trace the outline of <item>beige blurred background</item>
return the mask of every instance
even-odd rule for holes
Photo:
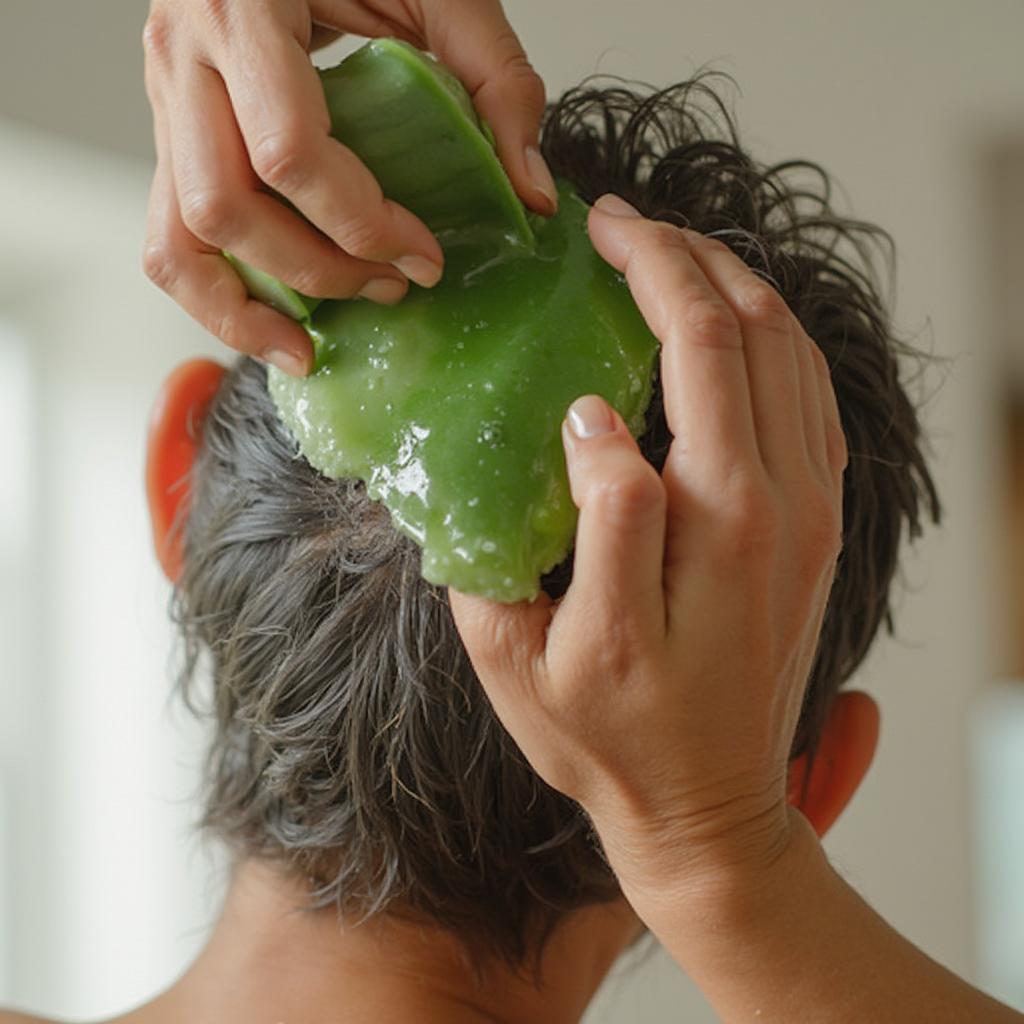
[[[746,145],[763,161],[812,158],[837,176],[844,211],[884,225],[898,242],[895,312],[902,332],[951,363],[922,384],[935,467],[948,518],[906,561],[895,640],[880,640],[858,682],[882,703],[884,732],[876,765],[826,844],[838,869],[896,926],[932,956],[1024,1010],[1024,686],[1024,596],[1020,591],[1024,499],[1021,400],[1024,395],[1024,61],[1022,0],[864,0],[857,4],[781,0],[757,5],[736,0],[636,0],[629,4],[508,0],[508,13],[552,96],[595,70],[667,85],[708,64],[736,78],[735,108]],[[197,951],[216,912],[223,865],[191,837],[192,796],[202,737],[183,711],[169,700],[172,637],[166,616],[167,592],[150,553],[141,482],[143,434],[148,407],[164,374],[182,357],[219,348],[141,275],[140,260],[152,149],[139,42],[146,6],[143,2],[5,0],[0,10],[0,424],[6,447],[0,482],[0,1003],[70,1019],[95,1019],[123,1011],[169,983]],[[658,954],[618,968],[585,1020],[589,1023],[715,1020],[699,995],[669,960]],[[1009,430],[1012,394],[1017,394],[1017,435]]]

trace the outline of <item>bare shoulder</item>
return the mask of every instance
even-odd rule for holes
[[[0,1024],[59,1024],[49,1019],[30,1015],[0,1008]]]

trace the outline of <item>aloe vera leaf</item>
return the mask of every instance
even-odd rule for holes
[[[375,177],[386,196],[411,210],[438,236],[442,246],[457,243],[460,233],[470,232],[477,240],[490,233],[495,244],[533,248],[531,222],[498,160],[490,127],[478,117],[462,84],[441,62],[398,39],[377,39],[360,48],[334,68],[318,71],[330,115],[332,135],[355,152]],[[267,273],[226,252],[253,297],[300,321],[306,321],[321,300],[303,295]]]
[[[429,581],[508,602],[534,597],[542,574],[560,561],[571,547],[578,516],[569,491],[559,426],[570,402],[583,393],[598,393],[620,412],[635,437],[642,431],[657,343],[636,307],[624,279],[595,252],[586,230],[587,207],[565,181],[559,183],[560,212],[537,228],[535,249],[496,247],[486,231],[482,241],[467,234],[447,251],[447,274],[432,290],[414,289],[394,308],[350,301],[326,301],[313,314],[309,328],[320,349],[320,369],[302,380],[269,370],[270,390],[303,455],[326,476],[363,478],[369,494],[387,504],[396,527],[423,547],[422,573]]]

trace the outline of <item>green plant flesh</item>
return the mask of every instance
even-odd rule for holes
[[[524,212],[461,85],[438,62],[395,40],[377,40],[322,75],[335,135],[358,154],[376,175],[386,195],[406,205],[437,232],[447,259],[443,280],[430,291],[413,286],[403,302],[390,308],[362,300],[310,301],[266,276],[254,293],[301,320],[315,343],[318,368],[305,380],[269,370],[270,392],[309,463],[329,477],[361,477],[371,496],[387,504],[396,527],[422,546],[422,575],[432,582],[506,601],[535,597],[540,575],[562,560],[572,544],[578,514],[570,496],[560,429],[567,407],[579,394],[598,393],[619,411],[634,435],[640,434],[651,391],[651,373],[658,344],[636,308],[625,282],[594,250],[586,230],[587,208],[567,182],[559,182],[559,213],[547,220]]]

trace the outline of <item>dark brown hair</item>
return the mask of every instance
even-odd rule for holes
[[[211,659],[213,732],[206,770],[203,827],[227,841],[237,856],[267,857],[310,882],[310,907],[335,906],[354,919],[395,911],[423,916],[459,934],[476,963],[493,954],[516,968],[530,962],[555,924],[572,909],[620,894],[582,810],[538,779],[492,712],[454,626],[444,589],[420,578],[420,549],[393,527],[386,508],[367,499],[362,482],[322,478],[300,455],[267,395],[264,368],[244,358],[227,375],[206,421],[185,532],[185,565],[174,608],[185,638],[184,690],[191,707],[200,708],[196,669],[206,651]],[[863,660],[882,621],[892,630],[890,593],[903,531],[916,538],[926,515],[937,521],[941,510],[922,450],[919,420],[900,379],[900,359],[914,353],[895,337],[878,284],[876,259],[891,257],[891,238],[877,227],[839,216],[831,207],[829,177],[813,163],[760,166],[741,148],[731,116],[707,73],[667,89],[587,81],[547,108],[541,148],[555,174],[569,179],[588,203],[607,190],[620,194],[648,216],[689,226],[724,241],[775,286],[828,358],[851,456],[845,479],[843,549],[792,753],[812,750],[835,692]],[[659,375],[640,448],[660,471],[671,439],[665,423]],[[552,597],[563,593],[572,575],[572,555],[541,581]]]

